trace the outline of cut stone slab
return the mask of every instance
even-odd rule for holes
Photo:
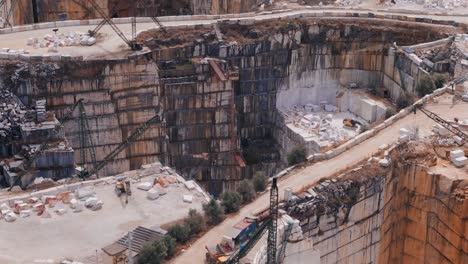
[[[453,138],[455,142],[459,145],[462,145],[463,143],[463,142],[462,138],[458,136],[454,136]]]
[[[144,182],[139,184],[138,184],[137,188],[141,190],[147,191],[150,190],[153,186],[153,184],[149,182]]]
[[[25,218],[30,216],[32,211],[30,210],[21,210],[19,215],[20,215],[21,218]]]
[[[379,165],[383,167],[388,167],[390,163],[389,164],[389,160],[384,158],[385,159],[381,159],[379,162]]]
[[[159,198],[159,194],[157,190],[153,188],[149,190],[148,190],[147,194],[147,198],[150,200],[155,200],[155,199]]]
[[[408,135],[408,136],[410,135],[410,131],[408,129],[404,128],[400,128],[399,132],[400,136]]]
[[[468,158],[464,156],[456,158],[453,160],[452,159],[453,164],[457,167],[460,168],[466,165],[467,163],[468,165]]]
[[[462,157],[466,156],[464,155],[464,151],[461,149],[455,149],[457,150],[450,151],[450,157],[453,162],[456,158]]]
[[[88,187],[85,187],[78,189],[76,193],[78,198],[81,199],[83,199],[91,196],[95,194],[94,190]]]
[[[99,200],[95,197],[90,197],[88,198],[87,198],[85,202],[85,206],[88,208],[95,206],[98,201]]]
[[[398,142],[402,143],[404,142],[408,142],[410,138],[409,137],[408,135],[401,135],[400,137],[399,135]]]
[[[16,221],[17,217],[13,212],[11,212],[7,214],[4,217],[5,221],[8,222],[12,222]]]
[[[381,151],[386,149],[387,147],[388,149],[388,144],[384,144],[380,145],[378,149]]]
[[[195,183],[191,180],[187,181],[184,182],[185,187],[189,190],[192,190],[196,188],[196,187]]]
[[[183,201],[187,203],[192,203],[193,199],[193,196],[191,195],[183,195]]]

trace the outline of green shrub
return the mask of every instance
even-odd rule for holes
[[[434,84],[437,89],[443,87],[446,81],[446,79],[444,75],[439,73],[434,73],[433,76]]]
[[[266,190],[268,178],[262,173],[256,172],[254,175],[253,179],[253,183],[255,191],[260,192],[262,192]]]
[[[139,253],[137,263],[140,264],[159,264],[164,263],[165,258],[169,255],[167,254],[168,250],[164,241],[160,240],[158,241],[146,244]]]
[[[175,238],[177,242],[182,243],[184,243],[188,241],[190,237],[190,229],[188,226],[179,224],[177,224],[169,228],[168,233],[171,237]]]
[[[254,197],[255,195],[255,191],[252,182],[246,179],[244,179],[244,180],[240,182],[238,189],[237,187],[237,191],[242,197],[242,199],[244,203],[250,202]]]
[[[224,217],[224,212],[223,207],[222,207],[213,199],[211,199],[208,203],[203,205],[203,209],[207,218],[208,218],[208,223],[213,224],[211,225],[216,225],[222,221],[223,221]]]
[[[189,228],[191,237],[192,236],[194,236],[203,231],[207,228],[206,227],[203,216],[195,209],[190,209],[188,215],[184,220],[185,225]]]
[[[406,94],[400,94],[400,95],[397,100],[397,103],[396,101],[398,111],[403,109],[407,107],[411,104],[411,98]]]
[[[296,147],[288,154],[287,158],[289,166],[291,166],[305,161],[306,159],[306,151],[304,147]]]
[[[435,85],[433,80],[430,76],[424,75],[420,78],[420,79],[416,87],[416,89],[420,96],[424,96],[431,93],[436,89],[436,85]]]
[[[176,248],[176,241],[173,237],[168,234],[167,234],[160,240],[163,242],[167,249],[167,257],[171,257],[175,254]]]
[[[230,191],[227,191],[223,193],[222,198],[222,205],[227,213],[231,213],[239,211],[240,207],[242,203],[242,197],[239,193]]]
[[[395,113],[395,111],[393,109],[389,108],[387,108],[385,112],[385,119],[387,119],[394,115]]]

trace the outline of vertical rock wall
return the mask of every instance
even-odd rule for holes
[[[396,163],[392,177],[388,181],[386,185],[381,236],[379,263],[468,263],[468,229],[468,200],[456,200],[452,193],[454,186],[457,182],[447,176],[429,174],[426,168],[415,164],[406,164]]]
[[[157,113],[159,109],[159,88],[156,65],[144,57],[130,59],[87,61],[60,63],[47,62],[32,63],[23,68],[22,77],[17,84],[17,94],[25,101],[31,102],[37,98],[45,98],[49,109],[55,112],[59,119],[63,118],[77,100],[84,99],[92,141],[95,146],[96,156],[99,162],[133,132],[138,127]],[[165,134],[160,125],[156,125],[146,132],[133,144],[122,152],[101,171],[101,175],[115,174],[128,170],[137,168],[143,164],[153,161],[165,151]],[[65,124],[65,135],[75,150],[75,162],[79,164],[84,162],[80,160],[79,127],[78,111],[75,111],[73,120]],[[41,67],[51,69],[44,72],[44,79],[33,74]],[[91,162],[89,154],[85,162],[88,166]]]
[[[419,163],[402,161],[397,158],[402,152],[393,152],[394,160],[391,167],[381,176],[374,174],[365,166],[348,173],[344,177],[360,175],[362,183],[359,192],[359,199],[347,210],[343,207],[338,206],[330,199],[324,202],[321,194],[296,207],[302,213],[294,216],[301,220],[300,224],[305,234],[314,240],[314,248],[320,251],[321,263],[445,263],[459,264],[468,262],[467,218],[468,214],[468,199],[454,196],[454,191],[464,180],[455,180],[448,176],[431,174],[428,167]],[[326,193],[340,193],[342,184],[328,183]],[[346,201],[344,196],[336,196],[338,201]],[[362,177],[368,177],[365,181]]]

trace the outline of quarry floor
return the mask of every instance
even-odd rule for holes
[[[46,54],[53,55],[61,55],[82,56],[86,59],[87,58],[97,59],[126,57],[130,52],[124,42],[113,31],[110,26],[106,24],[100,31],[101,37],[98,37],[98,42],[92,46],[83,46],[59,47],[58,53],[48,53],[47,48],[41,48],[35,49],[31,46],[27,46],[27,39],[33,37],[43,38],[47,34],[53,35],[52,28],[6,34],[0,36],[0,48],[8,48],[17,50],[24,49],[29,51],[31,55],[42,55]],[[331,8],[327,9],[323,8],[319,9],[307,9],[305,8],[300,10],[288,11],[277,13],[260,13],[253,17],[244,18],[246,19],[265,20],[279,18],[297,14],[330,12],[343,13],[351,12],[367,14],[369,10],[349,9],[344,10]],[[410,17],[428,18],[468,23],[468,16],[457,15],[419,14],[414,14],[380,11],[372,11],[376,14],[389,15],[404,15]],[[189,20],[162,22],[163,26],[184,26],[216,23],[217,19],[209,19],[207,20]],[[73,32],[85,32],[95,28],[94,24],[89,26],[77,26],[61,27],[58,33]],[[158,27],[153,23],[137,23],[137,31],[143,31]],[[118,26],[125,35],[129,38],[131,37],[131,24],[118,24]],[[340,18],[343,20],[356,20],[356,18]]]
[[[96,252],[102,261],[104,253],[101,248],[111,244],[131,230],[139,226],[143,226],[149,228],[180,219],[186,216],[190,208],[202,211],[202,203],[206,201],[204,197],[195,190],[190,191],[182,183],[173,184],[166,188],[167,194],[155,200],[147,200],[145,191],[138,190],[135,183],[132,188],[133,192],[127,205],[117,197],[114,191],[114,184],[101,185],[95,186],[96,196],[104,202],[103,208],[97,212],[85,208],[82,212],[76,213],[69,211],[61,217],[51,211],[52,218],[47,219],[35,215],[25,218],[18,218],[15,222],[9,223],[4,220],[0,221],[0,263],[12,264],[17,263],[32,263],[36,260],[52,259],[58,261],[65,258],[69,258],[86,263],[96,263]],[[192,204],[183,202],[182,197],[185,194],[194,195]]]
[[[343,153],[331,159],[316,163],[296,170],[291,173],[284,179],[279,181],[279,188],[280,200],[283,199],[284,190],[288,187],[292,188],[296,192],[316,182],[321,178],[334,176],[337,173],[355,166],[362,161],[369,158],[378,151],[379,146],[396,142],[399,135],[399,129],[403,127],[410,127],[419,126],[421,137],[430,135],[432,127],[435,123],[419,111],[415,114],[410,114],[399,120],[376,135]],[[212,229],[194,243],[182,254],[173,260],[171,263],[184,264],[201,263],[205,256],[205,245],[211,246],[218,243],[226,230],[234,225],[243,218],[266,209],[269,203],[269,193],[265,193],[257,198],[254,202],[245,206],[236,215],[232,215],[219,225]],[[461,120],[468,119],[468,103],[458,102],[452,106],[452,95],[442,95],[439,99],[439,103],[435,103],[426,105],[427,109],[435,113],[448,120],[452,120],[455,116]]]

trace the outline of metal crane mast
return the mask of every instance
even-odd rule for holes
[[[277,179],[273,178],[272,184],[270,192],[270,223],[268,231],[267,257],[267,264],[275,264],[276,262],[277,230],[278,208],[278,194]]]
[[[427,116],[431,119],[435,121],[437,123],[441,125],[451,132],[457,136],[458,136],[464,140],[465,142],[468,141],[468,135],[462,131],[457,127],[454,126],[436,114],[430,111],[425,108],[421,104],[414,107],[414,112],[416,115],[416,109],[418,109]]]
[[[86,150],[88,149],[90,153],[92,164],[95,169],[97,165],[96,160],[96,156],[93,142],[90,134],[90,130],[88,120],[88,118],[84,108],[84,103],[83,105],[82,100],[79,104],[80,129],[79,137],[80,139],[80,156],[82,167],[86,162],[87,158],[86,157]]]
[[[275,264],[277,259],[276,256],[276,247],[277,229],[278,207],[278,194],[277,179],[273,177],[272,186],[270,192],[270,214],[269,218],[264,221],[255,232],[252,236],[245,244],[245,245],[233,253],[227,262],[227,264],[234,264],[239,263],[240,259],[246,256],[248,253],[255,245],[262,236],[263,236],[264,232],[268,230],[267,258],[267,264]]]
[[[103,168],[106,164],[112,160],[122,151],[130,144],[135,141],[153,124],[161,121],[162,110],[160,112],[147,121],[135,131],[124,141],[120,144],[106,156],[103,160],[98,163],[94,167],[90,172],[86,171],[83,173],[84,177],[93,175]]]
[[[97,33],[106,23],[109,24],[116,34],[133,50],[141,50],[143,46],[139,43],[137,43],[136,34],[136,15],[135,2],[131,2],[131,11],[132,15],[131,19],[132,33],[132,38],[130,41],[119,28],[94,0],[87,0],[92,6],[92,8],[96,10],[103,19],[94,29],[89,31],[89,36],[95,36]],[[165,29],[157,18],[153,16],[151,18],[159,27],[163,32],[167,32]],[[137,0],[138,4],[142,0]],[[79,1],[85,1],[81,0]]]

